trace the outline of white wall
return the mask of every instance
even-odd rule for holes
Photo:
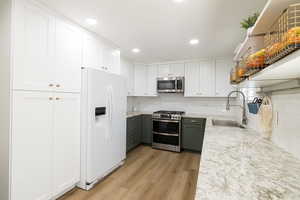
[[[234,107],[230,112],[226,111],[226,98],[187,98],[180,94],[162,94],[158,97],[133,97],[131,101],[131,106],[129,111],[132,111],[132,107],[136,107],[137,111],[151,112],[161,110],[175,110],[184,111],[188,113],[202,114],[207,115],[223,115],[236,116],[236,112],[237,108]]]
[[[10,109],[10,96],[9,98],[10,90],[10,34],[11,18],[11,8],[12,0],[0,0],[0,45],[1,43],[0,52],[0,178],[0,200],[9,200],[9,142],[10,120],[10,115],[9,117]]]
[[[300,99],[300,89],[292,90],[280,92],[275,92],[270,96],[272,100],[273,106],[273,127],[272,140],[274,143],[288,152],[293,154],[296,157],[300,159]],[[260,132],[259,121],[259,116],[255,115],[249,114],[249,127],[254,129]]]

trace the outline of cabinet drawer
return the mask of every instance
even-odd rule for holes
[[[191,125],[192,124],[197,125],[201,125],[205,124],[206,119],[204,118],[184,118],[183,121],[183,125],[187,124]]]

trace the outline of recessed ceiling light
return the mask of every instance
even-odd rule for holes
[[[193,45],[195,45],[199,43],[199,40],[197,39],[192,39],[191,41],[190,39],[190,44]]]
[[[185,0],[173,0],[174,2],[179,3],[183,2]]]
[[[140,51],[140,49],[136,48],[132,49],[132,52],[137,53],[141,52]]]
[[[98,23],[96,19],[91,18],[87,18],[86,21],[87,24],[90,25],[96,25]]]

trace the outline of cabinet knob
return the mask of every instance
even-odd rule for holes
[[[58,84],[55,86],[58,88],[61,86]]]
[[[53,97],[49,97],[49,100],[52,101],[53,99]]]
[[[55,85],[53,84],[49,84],[49,87],[53,87]]]
[[[60,100],[60,98],[58,97],[56,97],[56,100]]]

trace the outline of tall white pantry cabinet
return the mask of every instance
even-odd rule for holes
[[[81,67],[91,67],[88,61],[87,51],[104,61],[100,64],[96,63],[98,68],[115,73],[119,72],[119,51],[113,46],[105,45],[102,50],[86,48],[84,37],[90,33],[44,6],[31,0],[2,0],[0,4],[1,17],[0,22],[0,42],[7,51],[0,51],[0,88],[1,92],[0,113],[1,124],[0,148],[1,152],[0,163],[0,200],[44,200],[55,199],[72,188],[79,182],[80,176],[80,113]]]
[[[81,30],[76,26],[58,17],[50,11],[32,2],[25,0],[15,0],[13,12],[13,56],[12,73],[12,113],[11,136],[11,185],[10,200],[47,200],[57,197],[76,185],[80,177],[80,101],[81,79],[82,53],[83,38]]]

